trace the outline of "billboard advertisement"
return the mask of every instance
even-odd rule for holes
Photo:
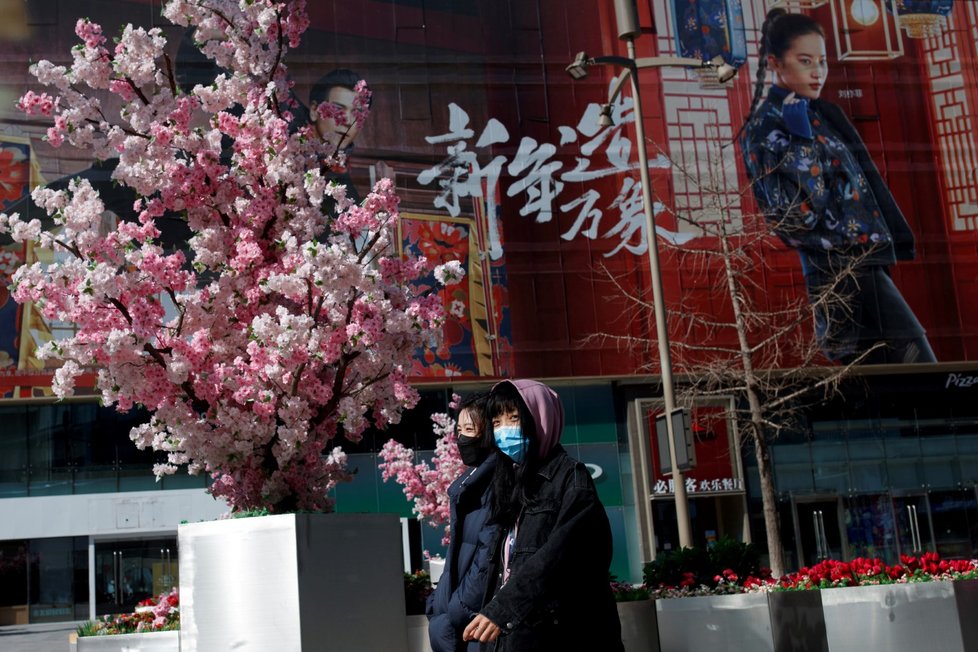
[[[960,1],[830,0],[799,10],[807,23],[788,17],[765,23],[770,0],[639,1],[636,52],[625,50],[611,0],[361,0],[308,3],[310,27],[287,61],[302,120],[311,120],[317,106],[342,104],[343,76],[366,80],[373,93],[372,111],[362,129],[339,136],[349,157],[333,175],[362,197],[378,178],[393,179],[401,199],[400,247],[441,261],[458,259],[468,272],[464,283],[441,292],[448,316],[444,329],[419,349],[410,373],[418,381],[505,377],[586,377],[658,373],[648,247],[657,246],[675,366],[691,369],[746,345],[761,352],[761,366],[969,362],[978,358],[978,4]],[[100,185],[114,219],[133,219],[125,197],[112,183],[112,164],[94,165],[86,153],[45,139],[51,121],[19,112],[13,105],[26,89],[40,90],[26,68],[39,58],[68,63],[78,16],[103,24],[107,35],[125,23],[163,29],[170,58],[189,91],[214,77],[213,65],[187,47],[189,35],[160,16],[160,0],[0,2],[9,15],[0,44],[0,208],[33,216],[30,188],[82,175]],[[47,323],[0,291],[0,394],[9,397],[45,395],[51,372],[31,352],[71,326]],[[3,279],[36,254],[6,241],[0,254]],[[639,149],[644,146],[651,182],[651,206],[643,198]],[[632,55],[642,112],[622,65]],[[577,59],[587,76],[574,80],[565,69]],[[720,79],[721,65],[738,71],[732,80]],[[646,211],[654,216],[655,235],[646,232]],[[639,119],[647,142],[636,142]]]

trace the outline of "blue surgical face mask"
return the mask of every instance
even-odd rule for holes
[[[525,458],[526,450],[526,440],[523,436],[522,431],[520,426],[499,426],[494,428],[493,433],[496,444],[500,451],[518,464],[522,464]]]

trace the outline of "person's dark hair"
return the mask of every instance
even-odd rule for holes
[[[784,8],[773,8],[767,14],[761,29],[759,60],[751,103],[745,121],[734,140],[736,140],[753,115],[763,93],[767,68],[767,56],[771,55],[780,59],[791,47],[796,38],[810,34],[817,34],[824,38],[824,31],[820,24],[805,14],[789,13]]]
[[[479,448],[490,449],[494,446],[491,425],[487,416],[488,394],[483,392],[479,392],[467,396],[458,403],[456,412],[459,416],[463,411],[468,410],[477,429],[481,434],[479,441]]]
[[[318,104],[327,100],[331,89],[335,87],[341,87],[349,90],[354,91],[357,84],[361,81],[362,77],[353,71],[348,69],[335,69],[323,76],[315,83],[310,91],[310,102],[314,104]]]
[[[528,443],[525,457],[523,463],[515,466],[507,462],[505,456],[501,456],[495,467],[490,520],[507,529],[514,525],[523,507],[529,503],[529,499],[536,489],[536,471],[539,466],[538,439],[535,422],[529,409],[514,385],[506,381],[494,387],[489,396],[487,411],[489,431],[491,435],[491,423],[493,418],[515,410],[519,413],[521,430]]]

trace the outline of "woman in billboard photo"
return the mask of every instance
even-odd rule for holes
[[[559,442],[565,420],[561,400],[551,388],[532,379],[500,382],[491,391],[488,411],[499,456],[494,475],[490,522],[500,527],[490,552],[486,604],[464,630],[464,640],[489,643],[483,650],[537,652],[579,650],[623,651],[617,608],[608,581],[612,552],[612,537],[608,518],[586,466],[569,456]]]
[[[468,468],[448,489],[450,512],[450,539],[443,573],[427,605],[429,639],[433,652],[478,652],[480,643],[474,641],[464,642],[462,636],[465,627],[480,609],[486,589],[489,548],[498,528],[489,524],[491,484],[498,455],[494,450],[492,437],[487,435],[486,394],[469,396],[459,404],[457,426],[459,456]]]
[[[823,27],[808,16],[773,8],[767,15],[762,28],[760,55],[754,94],[741,145],[753,192],[766,218],[782,241],[798,252],[815,316],[815,330],[821,349],[827,358],[845,363],[903,363],[936,361],[925,331],[890,276],[889,269],[896,261],[914,259],[914,235],[854,126],[837,105],[820,98],[828,74]],[[775,74],[764,102],[760,101],[768,68]]]

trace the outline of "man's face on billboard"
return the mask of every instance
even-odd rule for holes
[[[353,90],[339,86],[334,86],[329,90],[326,100],[315,108],[317,114],[316,127],[320,137],[336,146],[340,150],[345,149],[352,145],[360,129],[355,123],[353,115],[353,108],[356,95]],[[331,116],[337,109],[340,113],[340,117],[336,118]],[[328,110],[327,104],[332,107],[333,111]]]

